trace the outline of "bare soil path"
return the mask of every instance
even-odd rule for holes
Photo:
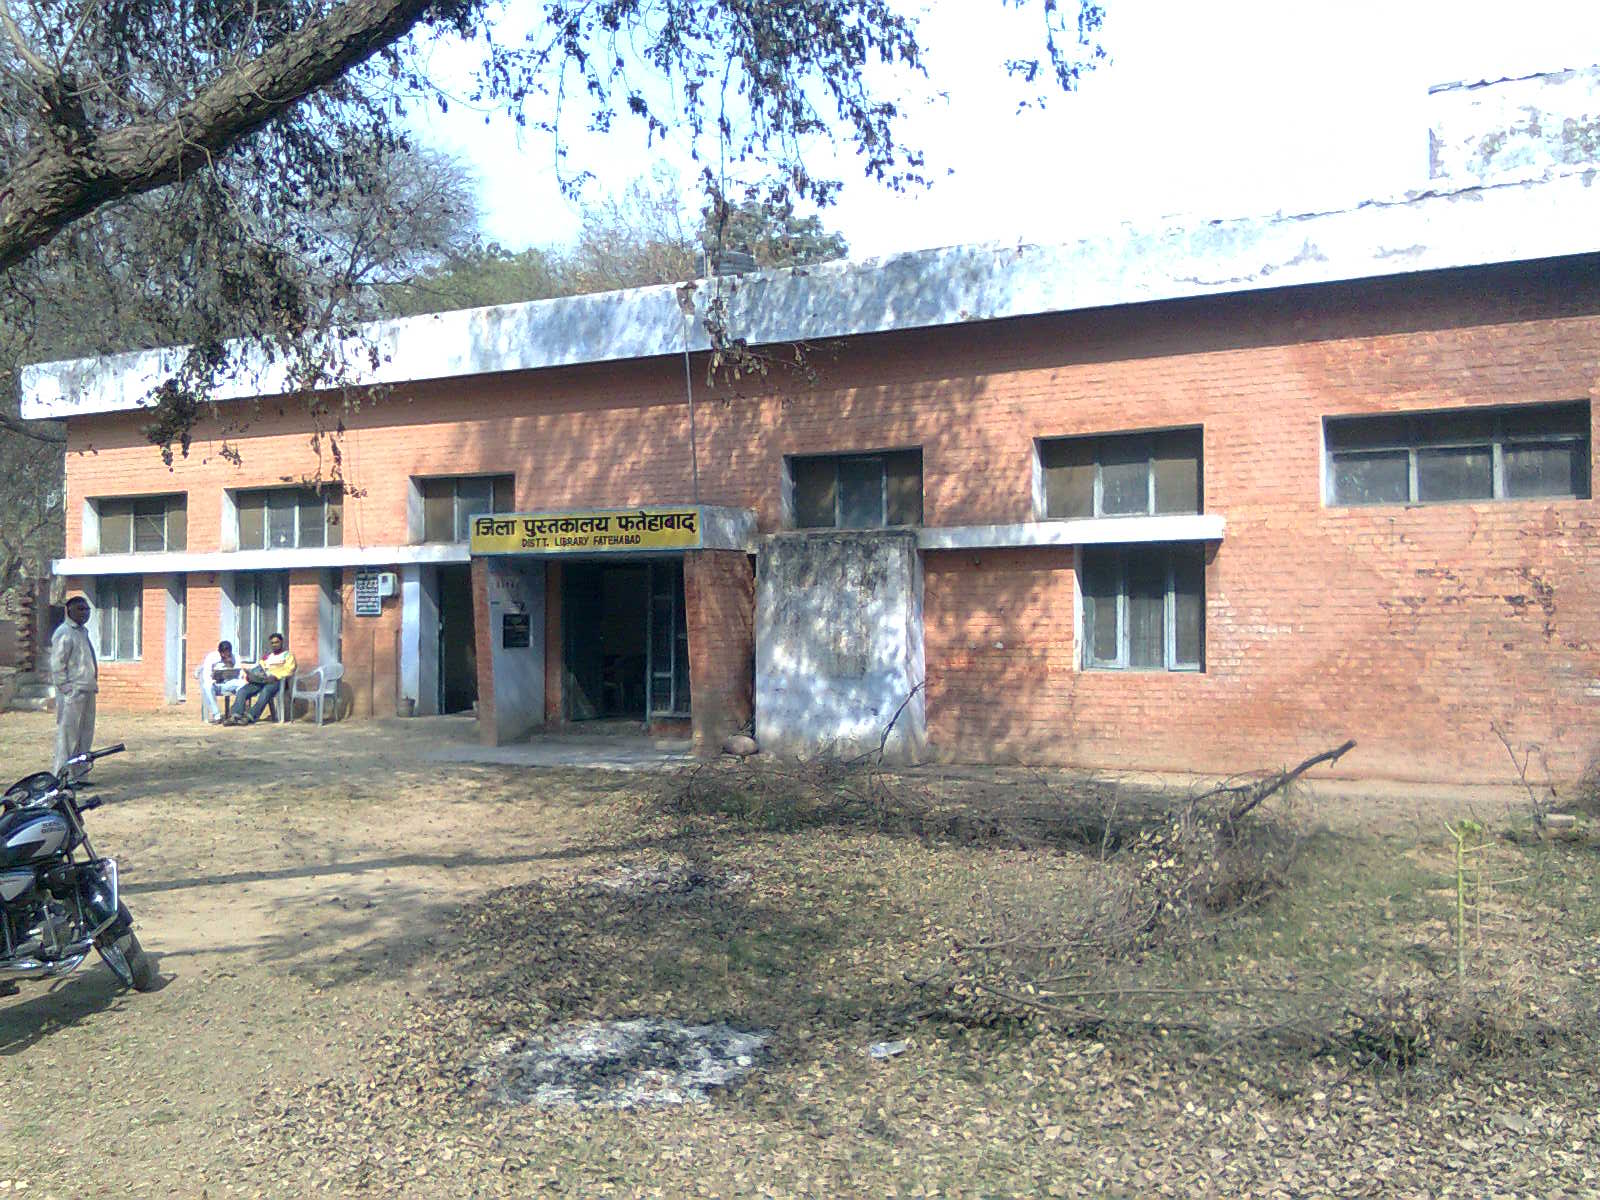
[[[471,738],[471,723],[460,719],[218,730],[176,717],[105,714],[96,742],[127,741],[129,753],[100,763],[94,776],[105,805],[86,819],[98,849],[118,859],[126,900],[164,983],[151,995],[122,994],[103,965],[89,963],[50,990],[36,983],[0,1000],[0,1188],[38,1195],[224,1193],[249,1183],[275,1194],[270,1165],[232,1163],[228,1132],[263,1088],[291,1083],[307,1071],[338,1071],[357,1042],[434,981],[417,967],[460,900],[536,873],[560,874],[595,850],[591,816],[621,776],[421,763],[424,754]],[[47,764],[54,720],[42,713],[0,716],[0,754],[16,776]]]

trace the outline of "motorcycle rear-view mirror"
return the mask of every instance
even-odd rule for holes
[[[87,775],[93,762],[99,759],[123,752],[126,748],[123,742],[102,749],[89,751],[73,757],[64,764],[59,777],[63,783],[72,784],[79,782]]]

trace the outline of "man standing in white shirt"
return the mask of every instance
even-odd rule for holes
[[[90,749],[94,733],[96,696],[98,688],[96,657],[86,625],[91,607],[83,595],[74,595],[65,605],[66,620],[52,634],[50,655],[51,679],[56,691],[57,732],[53,770],[58,775],[69,759]]]

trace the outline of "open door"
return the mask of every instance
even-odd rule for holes
[[[471,711],[477,700],[477,649],[470,566],[443,566],[438,569],[439,630],[439,713],[444,714]]]

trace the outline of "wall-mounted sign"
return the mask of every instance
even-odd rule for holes
[[[382,611],[382,598],[380,590],[381,573],[374,571],[358,571],[355,576],[353,587],[353,605],[354,615],[358,617],[379,617]]]
[[[502,615],[502,649],[524,649],[531,647],[531,625],[529,613],[507,612]]]
[[[469,547],[473,554],[549,554],[694,549],[701,547],[701,510],[693,507],[653,508],[562,513],[485,515],[473,519]]]

